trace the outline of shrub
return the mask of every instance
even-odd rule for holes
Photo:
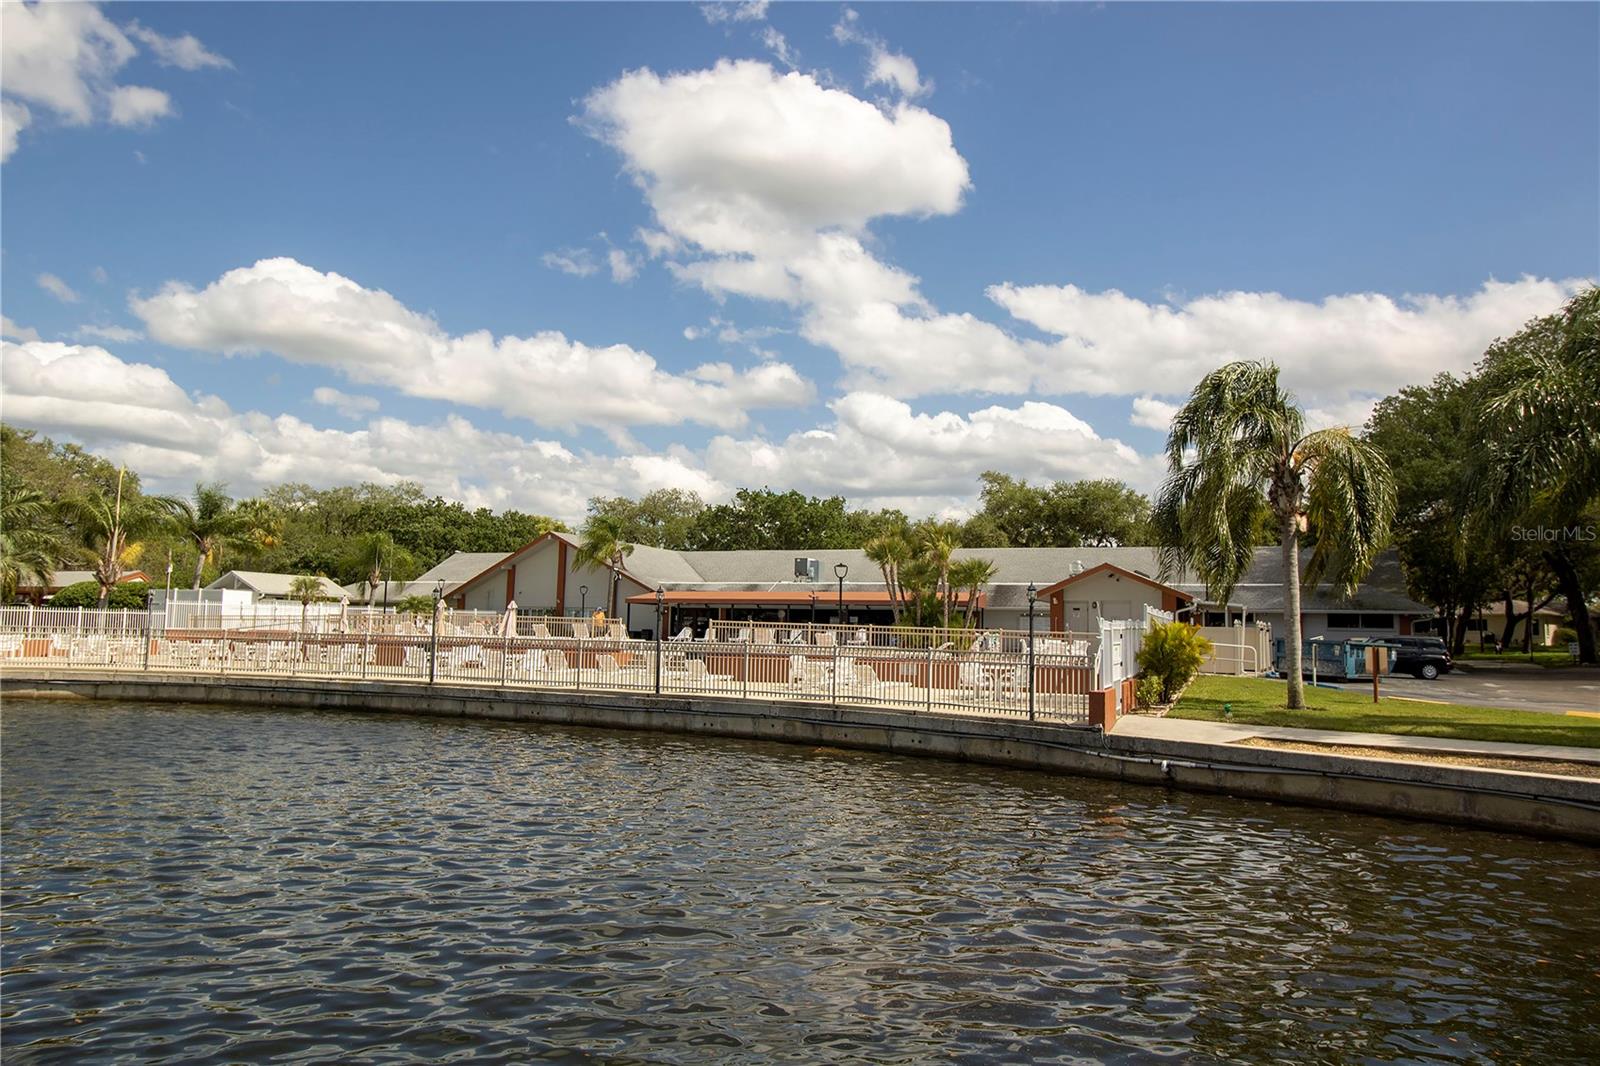
[[[1142,676],[1137,680],[1136,693],[1136,703],[1138,707],[1147,708],[1154,706],[1160,702],[1161,688],[1159,680],[1152,676]]]
[[[1569,627],[1563,626],[1556,629],[1553,640],[1553,647],[1557,650],[1565,651],[1567,644],[1577,641],[1576,631]]]
[[[400,600],[395,606],[396,613],[419,615],[431,614],[433,607],[433,598],[429,595],[410,595]]]
[[[1154,622],[1145,634],[1137,658],[1142,677],[1154,680],[1158,702],[1167,703],[1198,673],[1201,666],[1214,651],[1213,645],[1192,626],[1175,621],[1170,623]]]
[[[92,580],[66,586],[54,595],[46,606],[68,608],[77,607],[98,608],[99,584]],[[108,602],[108,609],[144,610],[148,604],[149,586],[143,582],[120,583],[112,588]]]

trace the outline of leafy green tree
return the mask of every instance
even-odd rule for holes
[[[590,516],[607,516],[617,521],[622,535],[628,542],[669,549],[681,549],[687,546],[690,532],[696,519],[705,508],[704,501],[695,492],[678,489],[661,489],[648,493],[637,501],[624,497],[592,497],[588,505]]]
[[[616,617],[620,613],[617,602],[617,593],[621,570],[624,566],[626,558],[635,548],[624,539],[621,524],[611,516],[597,515],[591,517],[582,530],[582,539],[574,557],[580,565],[609,569],[610,573],[610,617]]]
[[[1600,306],[1600,288],[1591,287],[1573,297],[1558,313],[1533,320],[1518,334],[1491,344],[1477,370],[1481,401],[1476,426],[1483,442],[1475,477],[1482,520],[1493,527],[1526,530],[1531,515],[1552,535],[1538,534],[1558,586],[1570,606],[1581,662],[1596,663],[1596,639],[1588,605],[1595,587],[1587,578],[1596,541],[1591,519],[1600,496]]]
[[[395,611],[400,614],[422,615],[430,613],[433,609],[433,598],[428,595],[410,595],[401,599],[395,606]]]
[[[50,600],[47,606],[54,608],[97,607],[114,610],[144,610],[148,606],[149,594],[149,585],[140,581],[121,582],[114,587],[105,599],[101,599],[101,588],[96,580],[73,583],[57,591]]]
[[[1384,456],[1396,484],[1396,511],[1392,530],[1411,596],[1430,605],[1449,622],[1449,633],[1457,654],[1463,649],[1467,622],[1490,596],[1500,570],[1497,544],[1470,523],[1472,490],[1473,412],[1478,404],[1470,383],[1442,373],[1426,386],[1410,386],[1377,403],[1363,437]]]
[[[0,602],[12,602],[20,585],[46,586],[67,548],[49,500],[40,492],[17,483],[14,478],[0,480]]]
[[[1278,519],[1283,560],[1288,708],[1303,709],[1300,603],[1302,577],[1299,556],[1301,534],[1312,527],[1317,536],[1303,580],[1314,588],[1325,576],[1345,594],[1351,594],[1389,538],[1395,507],[1395,482],[1379,450],[1342,428],[1305,433],[1303,413],[1278,382],[1278,368],[1270,363],[1233,362],[1205,375],[1173,420],[1167,445],[1169,472],[1156,501],[1152,522],[1164,577],[1194,569],[1206,583],[1212,600],[1225,602],[1253,559],[1255,516],[1264,499]]]
[[[1036,486],[993,470],[981,475],[980,510],[967,524],[964,542],[969,546],[1068,547],[1085,545],[1104,546],[1144,543],[1148,539],[1149,499],[1119,481],[1109,479],[1054,483],[1048,486]]]
[[[697,515],[688,535],[688,547],[701,550],[760,549],[781,549],[786,550],[852,548],[860,546],[861,524],[850,516],[844,497],[812,498],[796,491],[782,492],[740,489],[730,503],[707,507]]]
[[[408,580],[421,572],[414,558],[396,544],[395,539],[386,532],[372,532],[356,536],[340,568],[341,574],[354,574],[369,601],[386,580]]]

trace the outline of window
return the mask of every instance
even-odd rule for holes
[[[1390,614],[1382,614],[1330,613],[1327,617],[1327,626],[1331,629],[1367,629],[1394,630],[1394,616]]]

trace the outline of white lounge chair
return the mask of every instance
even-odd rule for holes
[[[685,625],[668,640],[675,642],[684,641],[693,641],[693,627]]]

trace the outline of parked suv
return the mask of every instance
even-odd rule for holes
[[[1444,641],[1436,637],[1410,636],[1384,637],[1383,643],[1395,646],[1396,650],[1392,668],[1395,673],[1406,672],[1425,680],[1434,680],[1442,673],[1449,672],[1454,665]]]

